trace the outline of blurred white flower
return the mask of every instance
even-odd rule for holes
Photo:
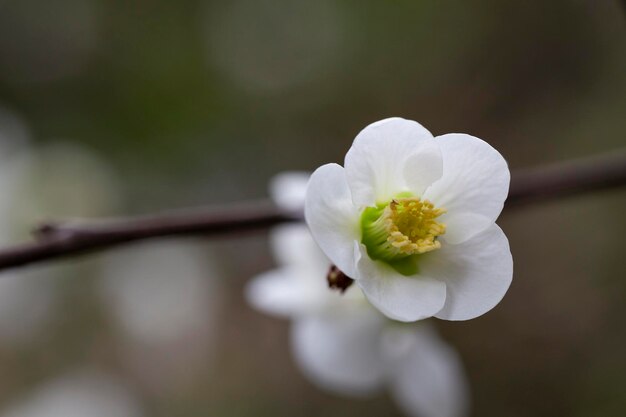
[[[20,157],[28,148],[30,140],[30,133],[28,127],[18,115],[6,108],[0,106],[0,193],[4,197],[0,199],[0,219],[5,219],[0,221],[0,243],[4,244],[10,237],[10,232],[12,229],[12,221],[6,220],[11,218],[11,212],[14,202],[14,198],[15,190],[18,184],[17,177],[22,171],[13,168],[15,159]]]
[[[336,393],[357,396],[370,394],[388,387],[399,405],[408,415],[424,417],[461,417],[468,413],[468,388],[460,359],[453,349],[440,339],[434,329],[425,323],[410,325],[390,321],[369,304],[358,286],[352,285],[343,294],[329,289],[325,278],[331,263],[317,247],[305,225],[289,224],[274,229],[271,234],[271,244],[279,265],[278,269],[264,273],[252,280],[246,289],[246,296],[250,303],[260,310],[273,315],[292,319],[291,342],[294,358],[305,375],[319,387]],[[280,188],[274,183],[274,190],[279,192]]]
[[[286,210],[293,211],[300,211],[304,210],[304,205],[306,193],[306,189],[311,173],[299,171],[287,171],[276,175],[271,181],[269,189],[270,195],[277,205]]]
[[[101,279],[99,289],[106,309],[115,324],[127,338],[122,346],[129,365],[157,395],[167,395],[179,389],[185,389],[187,383],[192,384],[197,372],[211,365],[210,355],[215,329],[219,295],[215,269],[209,250],[197,242],[173,241],[164,241],[127,248],[121,252],[108,254],[103,258]]]
[[[513,264],[507,238],[495,223],[508,193],[510,174],[505,160],[495,149],[480,139],[464,134],[448,134],[434,138],[421,124],[399,118],[390,118],[371,124],[358,134],[345,159],[345,168],[335,164],[323,165],[312,174],[306,193],[305,216],[314,238],[324,252],[341,271],[355,280],[372,304],[393,320],[413,321],[434,316],[449,320],[464,320],[476,317],[490,310],[502,299],[511,282]]]
[[[9,109],[0,105],[0,161],[4,163],[14,157],[18,151],[22,151],[29,145],[30,139],[30,132],[28,127],[20,117]]]
[[[101,284],[102,293],[104,300],[112,315],[124,331],[134,339],[148,343],[166,343],[191,334],[196,335],[211,327],[214,308],[215,273],[208,260],[209,254],[197,245],[180,241],[165,241],[128,248],[122,252],[105,255]]]
[[[53,313],[58,305],[59,292],[57,287],[59,282],[59,269],[38,266],[21,272],[5,272],[0,275],[0,345],[32,343],[45,331],[46,327],[53,319]]]
[[[113,170],[108,164],[90,149],[67,141],[57,141],[32,148],[21,153],[4,165],[3,169],[9,172],[15,184],[10,207],[15,236],[28,235],[35,224],[44,220],[87,217],[110,216],[119,208],[119,183]]]
[[[412,332],[404,328],[390,329],[383,339],[385,358],[392,374],[390,391],[397,404],[409,415],[419,417],[448,417],[469,415],[469,389],[461,359],[455,350],[438,336],[432,327],[419,322]]]
[[[119,381],[114,378],[95,371],[82,370],[59,378],[47,383],[16,404],[0,413],[0,417],[140,417],[144,415],[140,404],[130,391]]]
[[[0,187],[3,197],[0,201],[0,244],[7,245],[28,236],[38,222],[54,217],[93,216],[112,212],[118,204],[118,198],[115,178],[108,166],[90,151],[77,145],[57,143],[36,148],[28,148],[28,130],[15,115],[0,111],[0,122],[8,121],[0,126]],[[0,274],[0,344],[15,344],[34,343],[46,330],[55,317],[54,313],[58,305],[60,280],[72,271],[70,265],[58,265],[33,266],[13,271],[5,271]]]

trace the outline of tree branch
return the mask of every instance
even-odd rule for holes
[[[84,221],[71,221],[59,223],[45,223],[34,231],[35,240],[0,250],[0,270],[106,249],[127,243],[161,237],[188,236],[197,235],[214,236],[265,229],[281,223],[302,220],[302,213],[290,213],[279,209],[267,201],[201,209],[178,211],[162,214],[114,220]],[[618,187],[626,184],[626,150],[615,153],[520,171],[513,174],[506,208],[592,191]]]
[[[611,153],[565,162],[527,169],[515,172],[512,176],[511,185],[505,207],[516,206],[521,206],[529,203],[573,195],[591,191],[597,191],[626,185],[626,148]]]

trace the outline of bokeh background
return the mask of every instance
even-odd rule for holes
[[[269,178],[283,170],[311,170],[328,161],[341,162],[357,131],[372,122],[392,115],[418,120],[435,134],[466,132],[485,139],[504,154],[513,169],[616,150],[626,144],[626,23],[623,4],[615,0],[483,1],[450,2],[413,0],[377,1],[234,0],[230,1],[0,0],[0,241],[5,245],[23,240],[34,223],[45,218],[109,216],[266,197]],[[385,394],[357,401],[320,391],[302,376],[289,356],[288,323],[255,313],[245,302],[242,289],[251,277],[274,266],[265,232],[231,238],[174,240],[136,245],[101,254],[7,272],[0,277],[0,417],[61,416],[400,416],[400,412]],[[436,322],[439,330],[463,357],[472,392],[473,416],[617,416],[626,408],[625,268],[623,250],[625,193],[619,190],[592,194],[505,211],[499,222],[510,240],[515,263],[514,282],[502,303],[487,315],[465,323]],[[80,392],[84,410],[64,410],[63,398]]]

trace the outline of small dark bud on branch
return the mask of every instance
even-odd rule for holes
[[[354,280],[346,275],[334,265],[332,265],[329,270],[327,277],[328,287],[334,290],[338,290],[343,293],[353,284]]]

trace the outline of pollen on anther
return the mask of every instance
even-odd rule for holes
[[[425,253],[440,248],[441,244],[436,238],[445,233],[445,224],[437,222],[435,219],[442,214],[445,213],[445,209],[437,208],[428,200],[422,200],[418,198],[407,198],[405,199],[395,199],[390,202],[386,211],[388,231],[388,241],[391,245],[402,253],[407,254],[416,254]]]

